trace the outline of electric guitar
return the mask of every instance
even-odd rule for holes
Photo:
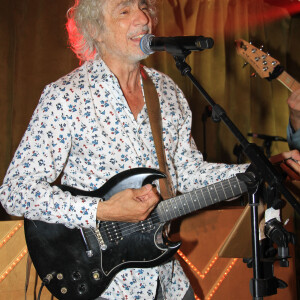
[[[289,89],[292,92],[300,88],[300,83],[298,82],[291,76],[286,72],[284,70],[282,66],[280,66],[280,62],[256,47],[242,39],[239,39],[235,41],[236,46],[236,50],[239,55],[244,58],[246,62],[250,64],[255,70],[260,77],[265,78],[269,80],[276,79]]]
[[[180,242],[170,242],[163,233],[165,224],[171,220],[219,202],[241,195],[247,191],[246,181],[251,178],[251,173],[241,173],[231,178],[167,200],[161,201],[146,220],[135,223],[117,222],[107,221],[98,223],[96,228],[91,229],[81,228],[70,229],[61,224],[54,224],[26,219],[24,221],[26,242],[32,260],[37,272],[41,279],[46,279],[50,281],[46,286],[57,299],[81,300],[94,300],[103,292],[117,273],[123,269],[131,267],[154,267],[166,261],[176,253],[181,244]],[[158,170],[145,168],[136,168],[119,173],[106,182],[100,189],[93,191],[84,191],[65,186],[60,186],[61,189],[75,195],[98,197],[106,200],[116,193],[128,188],[138,188],[166,176]]]

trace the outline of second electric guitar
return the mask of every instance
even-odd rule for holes
[[[300,88],[300,83],[297,81],[285,71],[284,71],[282,66],[280,66],[280,62],[261,50],[257,48],[244,40],[240,39],[236,41],[236,50],[239,55],[244,58],[244,60],[252,66],[260,77],[265,78],[269,80],[276,79],[289,89],[292,92]]]

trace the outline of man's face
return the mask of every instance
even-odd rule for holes
[[[98,39],[100,46],[102,57],[105,60],[118,60],[123,63],[135,63],[146,57],[145,55],[141,50],[139,44],[143,35],[151,32],[152,26],[152,21],[149,14],[148,6],[146,0],[107,0],[104,9],[104,27],[103,31]]]

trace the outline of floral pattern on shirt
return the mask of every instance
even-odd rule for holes
[[[51,185],[62,171],[62,184],[86,190],[98,189],[112,176],[124,170],[139,167],[159,168],[145,104],[135,121],[117,80],[101,59],[88,62],[45,88],[25,134],[14,156],[0,190],[1,202],[9,214],[54,223],[61,223],[70,228],[77,227],[95,227],[97,206],[99,199],[81,196],[73,196]],[[239,166],[204,162],[201,153],[197,150],[191,135],[191,112],[183,93],[169,77],[152,69],[145,69],[155,84],[159,97],[162,113],[163,137],[169,171],[175,191],[186,192],[232,176],[245,170],[245,165]],[[158,275],[161,280],[163,291],[167,299],[181,299],[190,285],[177,261],[172,274],[172,261],[156,268],[140,269],[128,269],[120,271],[102,296],[111,299],[154,299]]]

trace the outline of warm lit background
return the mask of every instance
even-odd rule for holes
[[[299,81],[300,77],[300,42],[299,38],[300,24],[299,1],[285,0],[160,0],[159,22],[155,35],[160,36],[189,35],[201,35],[214,38],[215,43],[212,49],[191,54],[187,60],[192,68],[192,72],[214,100],[224,108],[229,116],[245,136],[250,132],[285,137],[288,120],[288,111],[286,100],[289,94],[288,90],[276,80],[270,81],[256,77],[250,77],[254,70],[249,67],[242,68],[244,60],[236,54],[234,41],[239,38],[250,41],[257,47],[264,46],[264,50],[281,62],[287,72]],[[9,163],[24,132],[45,85],[57,79],[78,66],[78,60],[68,47],[66,31],[64,25],[66,21],[65,14],[72,0],[0,0],[0,123],[0,181],[2,181]],[[193,112],[193,135],[200,150],[206,149],[208,161],[237,162],[237,157],[232,153],[237,141],[223,124],[215,124],[209,118],[206,123],[207,141],[203,142],[203,127],[202,116],[207,104],[187,79],[181,76],[176,68],[172,57],[165,53],[155,53],[145,63],[171,76],[183,90],[187,97]],[[273,142],[271,150],[273,155],[289,149],[285,142]],[[9,220],[8,216],[1,209],[0,214],[1,220]],[[257,144],[262,145],[263,140],[253,139]]]

